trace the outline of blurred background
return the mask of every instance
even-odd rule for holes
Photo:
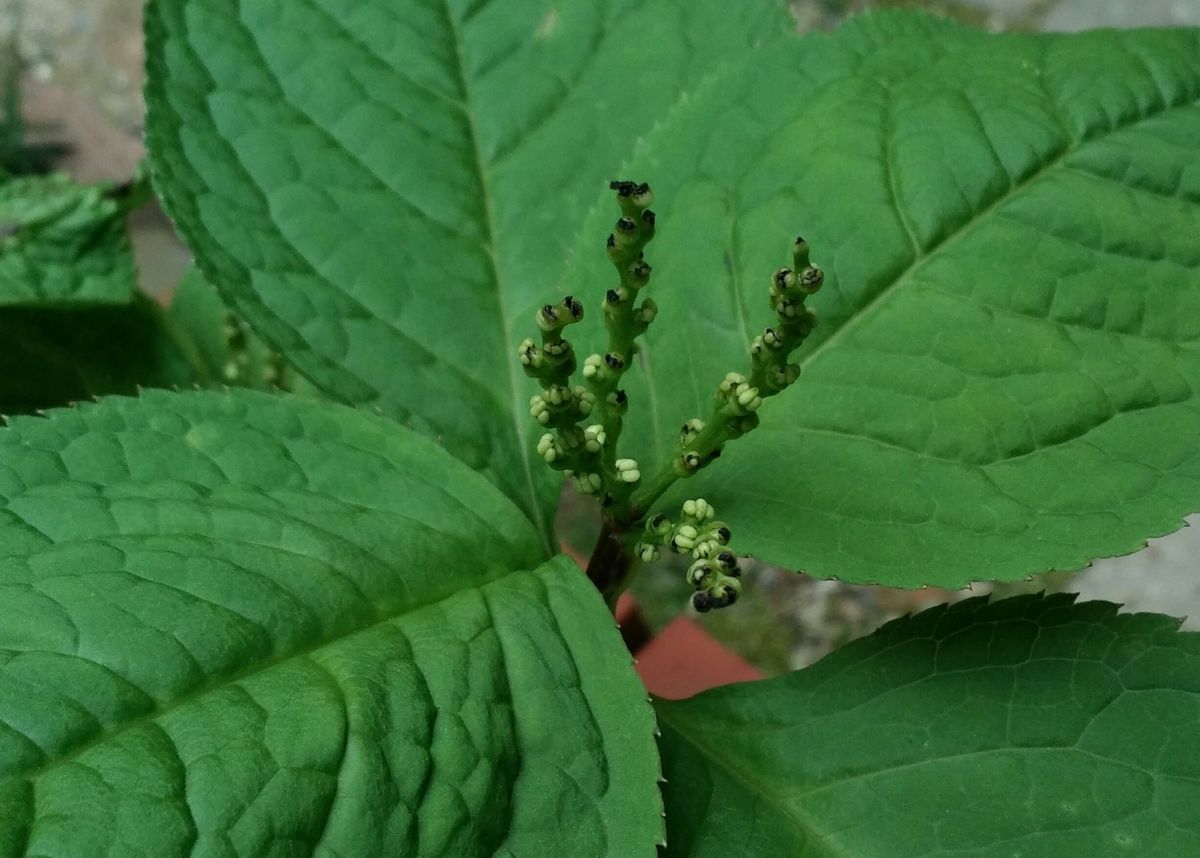
[[[0,72],[4,109],[0,151],[5,157],[34,159],[83,181],[128,181],[143,156],[141,0],[0,0]],[[1200,630],[1200,576],[1193,559],[1200,555],[1200,528],[1184,529],[1128,557],[1099,561],[1087,570],[1041,576],[1027,583],[997,587],[981,582],[968,592],[906,591],[851,586],[748,563],[746,597],[735,609],[697,618],[714,634],[763,671],[773,673],[803,667],[849,639],[868,633],[888,618],[946,600],[997,591],[1007,594],[1044,589],[1064,590],[1125,604],[1127,608],[1189,617],[1187,627]],[[1097,27],[1200,26],[1200,0],[883,0],[797,0],[792,5],[800,29],[831,28],[848,15],[873,7],[923,8],[972,25],[995,30],[1077,30]],[[190,255],[159,208],[153,202],[133,215],[132,232],[142,288],[156,296],[170,292],[188,267]],[[690,588],[682,581],[682,569],[663,566],[641,575],[635,590],[651,627],[659,628],[685,608]],[[567,503],[561,526],[566,540],[585,554],[591,548],[590,514],[577,503]]]

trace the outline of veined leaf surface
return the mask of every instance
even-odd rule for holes
[[[354,403],[371,403],[441,442],[516,498],[549,541],[548,513],[560,482],[533,457],[527,402],[536,387],[522,376],[513,356],[520,339],[536,332],[530,308],[552,298],[562,262],[584,212],[633,146],[679,95],[749,44],[785,33],[791,24],[783,0],[567,3],[548,0],[422,0],[418,2],[287,0],[251,3],[157,0],[148,6],[148,137],[159,189],[205,273],[264,337],[329,394]]]
[[[390,421],[346,408],[241,391],[233,393],[146,394],[13,421],[0,439],[0,857],[79,858],[104,855],[480,856],[653,855],[661,827],[652,713],[603,601],[574,565],[562,557],[540,566],[541,542],[523,513],[484,479],[427,441]]]
[[[122,197],[140,193],[136,185],[129,192],[107,184],[81,185],[62,174],[18,178],[0,177],[0,306],[126,305],[136,289],[136,269],[125,223],[130,204]]]
[[[1073,604],[1069,595],[1019,597],[994,603],[979,598],[895,621],[802,672],[767,681],[725,687],[682,702],[659,701],[668,826],[668,856],[743,856],[747,858],[948,856],[1050,858],[1068,855],[1182,856],[1200,852],[1200,635],[1178,633],[1177,622],[1157,615],[1119,615],[1110,603]]]
[[[667,499],[704,495],[734,524],[737,546],[774,563],[858,582],[959,586],[973,579],[1011,580],[1134,550],[1200,508],[1200,177],[1200,37],[1195,30],[1100,32],[1072,35],[989,35],[909,13],[861,18],[836,33],[773,48],[705,88],[653,135],[628,173],[654,181],[660,214],[658,236],[648,250],[660,314],[648,335],[643,378],[630,383],[631,452],[650,473],[675,454],[680,423],[710,413],[716,386],[727,371],[748,369],[747,343],[776,319],[768,306],[769,277],[790,259],[791,239],[802,232],[827,275],[824,290],[809,301],[822,321],[796,357],[804,370],[797,385],[763,405],[761,429],[728,445],[723,458]],[[611,202],[585,232],[589,243],[568,283],[574,293],[601,296],[613,278],[600,246],[613,218]]]

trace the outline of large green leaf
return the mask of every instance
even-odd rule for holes
[[[681,421],[710,413],[715,386],[727,371],[748,368],[747,342],[775,319],[767,304],[769,276],[790,260],[790,239],[802,231],[827,273],[826,288],[811,301],[822,318],[815,335],[797,355],[805,371],[797,385],[762,408],[763,428],[728,446],[724,458],[681,491],[708,496],[734,525],[737,545],[775,563],[859,582],[959,585],[976,578],[1014,579],[1051,568],[1077,568],[1096,556],[1130,552],[1200,507],[1200,176],[1200,34],[1183,30],[992,36],[906,13],[862,18],[831,37],[815,36],[765,52],[692,99],[645,146],[629,174],[654,182],[660,209],[658,236],[649,251],[660,309],[643,360],[649,384],[630,384],[633,452],[646,474],[672,455]],[[591,222],[570,291],[598,296],[613,283],[600,247],[613,218],[611,201]]]
[[[531,459],[530,386],[513,362],[516,344],[535,330],[532,315],[515,310],[556,291],[555,280],[585,209],[631,148],[681,93],[752,42],[784,33],[789,23],[783,0],[566,3],[556,0],[423,0],[419,2],[280,0],[256,3],[155,0],[148,9],[148,137],[159,189],[204,272],[263,336],[328,393],[347,401],[371,404],[444,442],[447,449],[490,477],[522,506],[548,538],[547,510],[557,495],[557,480]]]
[[[345,408],[242,391],[233,394],[157,392],[14,421],[0,435],[0,856],[75,858],[106,855],[471,856],[652,855],[661,829],[652,715],[604,603],[576,567],[562,557],[539,567],[541,542],[521,511],[484,480],[432,444],[383,418]]]
[[[127,304],[136,288],[136,269],[126,227],[126,215],[141,198],[137,183],[123,189],[109,184],[79,185],[63,174],[40,177],[12,178],[0,176],[0,307],[14,305]]]
[[[1072,604],[1073,596],[1022,597],[994,603],[976,599],[895,621],[800,673],[763,682],[731,686],[679,703],[659,702],[670,855],[798,858],[802,856],[947,856],[1050,858],[1084,855],[1177,856],[1200,854],[1200,635],[1177,633],[1177,621],[1154,615],[1120,615],[1107,603]]]

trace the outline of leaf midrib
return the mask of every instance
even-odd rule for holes
[[[511,323],[511,311],[505,303],[502,273],[497,253],[497,241],[498,235],[491,178],[484,159],[473,107],[474,103],[469,76],[464,54],[464,42],[461,22],[456,18],[448,0],[442,0],[442,7],[453,38],[454,53],[462,99],[463,112],[467,125],[477,173],[479,177],[486,234],[485,249],[495,287],[494,292],[502,344],[507,344]],[[539,502],[537,483],[534,477],[529,445],[526,441],[523,414],[517,405],[521,398],[520,383],[511,354],[505,351],[500,358],[505,367],[509,385],[509,410],[513,423],[514,434],[526,480],[531,521],[536,529],[547,557],[553,554],[549,528]]]
[[[217,677],[213,681],[202,684],[164,705],[158,703],[146,712],[113,729],[105,730],[67,752],[30,769],[13,773],[3,780],[22,780],[33,782],[54,770],[77,759],[92,749],[147,724],[153,723],[199,699],[291,661],[308,659],[322,650],[358,635],[364,634],[393,622],[405,616],[448,601],[469,590],[482,591],[501,579],[520,574],[533,574],[528,570],[508,570],[499,568],[482,577],[474,586],[454,589],[376,616],[373,621],[316,640],[311,645],[249,665],[243,670]]]
[[[787,819],[807,838],[813,838],[823,845],[831,856],[844,856],[854,858],[851,852],[836,851],[826,835],[819,831],[812,821],[802,815],[797,809],[780,802],[777,796],[767,784],[753,776],[753,769],[742,766],[739,762],[714,751],[708,743],[701,743],[677,721],[667,715],[670,710],[671,701],[666,701],[669,705],[664,707],[654,706],[657,718],[675,732],[711,764],[747,788],[750,792],[776,809]]]

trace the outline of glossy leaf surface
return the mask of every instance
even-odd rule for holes
[[[476,856],[653,855],[661,827],[652,715],[603,600],[565,557],[539,566],[540,540],[520,510],[482,478],[427,441],[387,420],[346,408],[241,391],[235,393],[147,394],[14,421],[0,437],[0,855],[69,858],[108,855]]]
[[[370,403],[431,436],[517,499],[549,541],[548,513],[560,481],[533,460],[528,400],[537,387],[522,376],[514,358],[519,340],[534,333],[533,310],[560,289],[555,282],[582,215],[631,149],[681,94],[754,41],[781,35],[792,25],[781,0],[569,3],[519,0],[423,0],[409,3],[272,0],[253,4],[157,0],[148,8],[148,135],[159,188],[205,273],[264,337],[329,394],[350,402]]]
[[[670,856],[745,856],[749,858],[939,856],[1180,856],[1200,851],[1200,635],[1178,633],[1177,622],[1157,615],[1119,615],[1110,603],[1072,604],[1070,595],[1020,597],[992,604],[980,598],[895,621],[806,670],[781,678],[719,689],[680,703],[659,701]]]
[[[1200,168],[1200,35],[1190,30],[993,36],[912,14],[883,14],[765,52],[692,99],[653,135],[629,173],[654,180],[661,218],[649,255],[660,312],[643,358],[650,384],[629,386],[643,474],[673,454],[680,423],[710,413],[713,393],[726,371],[748,369],[747,343],[776,319],[767,302],[770,276],[790,259],[791,240],[801,231],[827,274],[824,290],[809,301],[822,321],[796,357],[804,370],[799,383],[762,407],[763,428],[727,447],[724,458],[676,496],[706,495],[734,525],[739,547],[781,565],[858,582],[960,586],[971,579],[1013,579],[1136,549],[1150,536],[1172,532],[1200,503]],[[570,289],[598,297],[614,283],[600,247],[614,209],[610,200],[590,224]]]

